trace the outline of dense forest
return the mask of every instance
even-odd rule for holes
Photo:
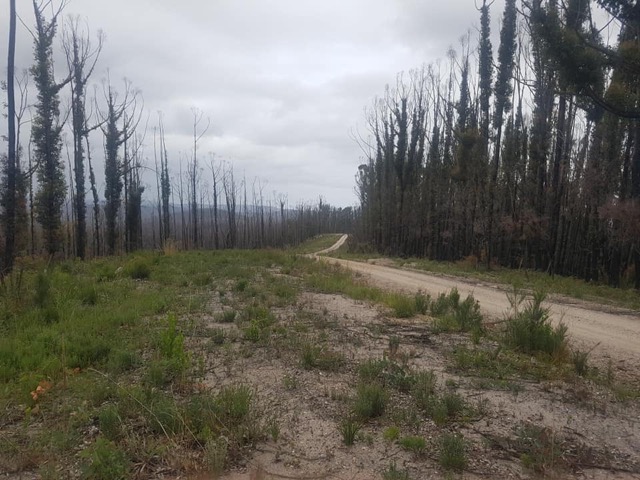
[[[366,162],[360,166],[356,178],[361,210],[357,239],[387,254],[455,261],[466,258],[488,267],[495,265],[533,269],[617,285],[640,285],[640,4],[633,0],[521,0],[507,0],[502,15],[498,48],[493,48],[490,27],[491,4],[485,1],[479,7],[479,34],[463,37],[458,51],[450,50],[447,60],[398,76],[396,85],[386,89],[367,111],[368,134],[360,136]]]
[[[141,91],[127,81],[118,89],[109,78],[101,84],[91,83],[100,64],[104,34],[91,35],[89,28],[76,17],[63,17],[67,1],[33,0],[33,25],[27,26],[33,38],[33,63],[28,71],[17,76],[15,62],[17,17],[15,0],[10,0],[7,78],[1,85],[6,93],[7,151],[0,154],[2,168],[1,201],[1,241],[2,273],[10,272],[17,256],[43,254],[54,257],[85,258],[169,245],[180,248],[251,248],[297,244],[308,237],[324,232],[347,231],[354,222],[354,208],[333,208],[325,202],[290,204],[286,195],[265,191],[265,181],[239,176],[231,162],[217,158],[212,152],[202,156],[200,144],[211,123],[202,110],[192,107],[193,150],[173,157],[167,142],[162,112],[153,116],[145,110]],[[143,171],[152,172],[156,179],[155,185],[145,187],[142,178]],[[104,155],[98,164],[92,156],[93,149],[103,147]],[[104,187],[96,181],[97,168],[104,168]],[[67,61],[55,66],[56,51]]]

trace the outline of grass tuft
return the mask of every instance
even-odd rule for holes
[[[354,444],[357,433],[361,430],[361,426],[358,422],[351,418],[343,420],[340,424],[339,429],[342,436],[343,443],[347,446],[350,446]]]
[[[127,263],[124,269],[125,272],[130,278],[138,280],[144,280],[149,278],[151,274],[151,266],[148,260],[144,258],[139,257],[133,259]]]
[[[465,442],[463,436],[460,434],[450,434],[446,433],[440,439],[440,447],[439,462],[441,466],[447,470],[461,471],[465,469],[467,465],[467,460],[465,450]]]
[[[402,470],[398,469],[397,465],[394,460],[382,474],[383,480],[409,480],[409,475],[407,470]]]
[[[424,452],[426,447],[426,442],[424,438],[419,436],[408,436],[400,439],[398,442],[399,445],[406,450],[413,452],[415,454],[420,454]]]
[[[364,383],[359,385],[353,409],[355,414],[360,418],[365,419],[369,419],[383,416],[386,406],[388,395],[383,386],[377,383],[366,384]]]
[[[114,443],[103,438],[98,438],[95,443],[89,449],[82,451],[81,456],[84,460],[83,471],[83,478],[90,480],[124,480],[129,478],[130,468],[130,463],[123,451]]]

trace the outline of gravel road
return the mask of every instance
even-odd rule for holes
[[[638,312],[606,306],[590,302],[586,302],[559,296],[551,295],[546,304],[550,311],[552,320],[556,322],[561,321],[567,325],[572,344],[584,349],[593,349],[593,356],[602,359],[610,359],[616,363],[618,368],[627,369],[640,367],[640,316]],[[317,257],[327,261],[342,265],[362,274],[373,284],[382,288],[414,293],[420,291],[435,296],[442,292],[447,292],[456,287],[463,297],[471,293],[479,301],[482,312],[487,317],[497,320],[501,320],[511,307],[506,295],[507,290],[504,286],[494,285],[467,279],[432,274],[375,264],[325,257]],[[337,249],[346,241],[348,235],[344,235],[331,247],[315,254],[325,254]]]

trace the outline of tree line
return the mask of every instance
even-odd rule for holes
[[[640,4],[632,0],[506,0],[502,16],[499,45],[494,55],[490,26],[491,5],[484,0],[479,9],[480,25],[476,41],[470,33],[461,39],[459,51],[450,50],[447,59],[398,76],[396,84],[386,89],[367,111],[367,133],[359,140],[366,156],[355,177],[361,210],[356,236],[383,253],[455,261],[467,258],[481,264],[533,269],[615,285],[640,285]],[[610,44],[603,38],[607,28],[617,29],[617,39]],[[605,25],[596,25],[594,12],[609,19]]]
[[[89,99],[88,87],[98,65],[104,42],[102,33],[94,35],[75,17],[61,19],[67,0],[32,0],[34,24],[29,30],[33,38],[34,59],[31,68],[21,76],[16,75],[15,61],[17,17],[15,0],[10,0],[7,78],[2,85],[6,92],[7,152],[1,155],[0,218],[2,225],[2,274],[11,271],[17,256],[28,254],[84,258],[102,255],[111,255],[143,248],[160,248],[169,243],[181,248],[251,248],[295,244],[310,236],[329,231],[348,231],[356,213],[350,208],[338,209],[324,203],[289,205],[286,195],[266,194],[263,182],[238,178],[231,163],[216,159],[211,153],[205,162],[199,154],[199,144],[209,127],[209,121],[199,109],[193,109],[193,141],[191,154],[180,159],[177,171],[172,171],[169,150],[166,143],[163,116],[159,113],[156,126],[151,127],[145,118],[142,94],[127,80],[119,91],[107,78],[100,93]],[[104,189],[96,183],[96,165],[91,153],[96,137],[101,137],[104,150]],[[146,185],[142,182],[143,170],[151,170],[156,176],[155,198],[148,207],[143,200]],[[59,37],[66,64],[57,69],[63,75],[55,75],[54,54]],[[144,151],[153,143],[153,164],[149,166]],[[25,150],[20,128],[28,125],[30,129]],[[61,109],[61,97],[70,104],[68,111]],[[63,141],[65,131],[69,133],[70,142]],[[35,100],[28,98],[33,89],[36,95]]]

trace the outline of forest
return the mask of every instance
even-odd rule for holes
[[[499,45],[492,46],[490,24],[491,3],[484,1],[479,9],[480,25],[477,41],[474,34],[462,37],[458,51],[450,49],[446,60],[401,75],[367,110],[368,131],[359,138],[366,161],[359,167],[356,178],[361,211],[357,232],[360,242],[371,244],[382,253],[407,257],[414,256],[447,261],[467,259],[481,265],[531,269],[619,286],[640,286],[640,110],[638,91],[640,84],[640,7],[637,2],[621,0],[507,1],[502,16]]]
[[[203,110],[192,108],[192,151],[176,159],[166,142],[163,115],[145,112],[141,91],[127,81],[118,89],[109,79],[91,95],[90,81],[99,65],[105,35],[94,35],[77,18],[62,19],[66,2],[34,0],[33,63],[29,71],[17,76],[14,63],[16,20],[15,1],[10,2],[10,32],[6,90],[7,152],[2,154],[2,272],[10,271],[17,255],[40,254],[81,259],[173,244],[185,248],[249,248],[295,244],[310,236],[329,231],[355,232],[350,246],[403,257],[415,256],[444,261],[469,260],[477,265],[532,269],[611,285],[640,287],[640,110],[638,89],[640,76],[639,6],[628,0],[507,1],[503,12],[495,12],[486,0],[478,7],[479,27],[460,38],[459,49],[450,48],[444,59],[400,74],[366,110],[366,131],[357,135],[364,161],[356,173],[357,207],[335,208],[325,203],[290,205],[286,194],[266,193],[263,182],[234,172],[233,163],[199,151],[199,144],[212,123]],[[499,45],[492,45],[491,15],[501,15]],[[91,153],[101,142],[104,148],[104,165],[97,164]],[[153,171],[156,185],[144,187],[141,171]],[[64,52],[65,64],[54,66],[55,48]],[[96,182],[96,168],[104,168],[104,188]]]
[[[267,191],[264,180],[238,175],[231,161],[220,159],[212,152],[202,155],[199,144],[211,125],[211,120],[198,108],[192,107],[193,144],[191,152],[173,159],[166,141],[163,114],[152,115],[145,110],[142,92],[126,79],[119,91],[108,76],[96,90],[89,87],[97,69],[105,39],[103,31],[92,36],[88,25],[75,16],[64,17],[68,1],[33,0],[34,25],[27,26],[33,38],[33,65],[21,75],[16,74],[15,58],[17,18],[15,0],[11,0],[7,80],[1,84],[6,93],[7,151],[0,153],[2,168],[1,212],[2,228],[2,272],[6,274],[12,270],[16,257],[28,255],[83,259],[172,245],[181,249],[259,248],[294,245],[311,236],[325,232],[348,231],[354,220],[354,208],[334,208],[321,198],[315,204],[300,202],[291,206],[286,194]],[[147,193],[141,179],[143,171],[151,171],[157,180]],[[102,145],[104,149],[104,165],[97,164],[91,153]],[[54,65],[56,49],[61,49],[66,63]],[[104,189],[96,180],[97,168],[104,168]],[[151,160],[144,152],[152,151]]]

